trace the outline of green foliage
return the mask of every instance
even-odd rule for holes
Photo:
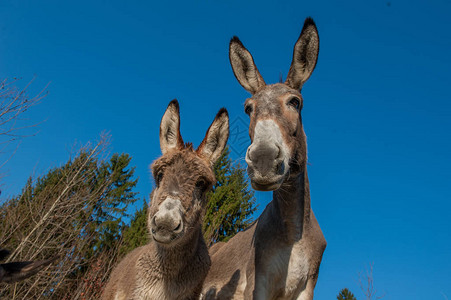
[[[132,158],[127,154],[113,154],[109,161],[101,161],[93,157],[89,158],[89,152],[83,150],[75,159],[71,160],[61,167],[52,169],[45,175],[37,179],[35,184],[29,179],[21,195],[15,198],[12,202],[25,203],[33,202],[45,193],[57,194],[68,185],[64,184],[69,180],[68,176],[77,170],[81,175],[75,183],[70,186],[67,193],[70,198],[81,192],[86,199],[86,204],[83,210],[79,212],[79,218],[85,228],[84,235],[89,235],[92,239],[87,255],[101,251],[106,248],[111,248],[117,239],[120,238],[121,230],[125,225],[122,219],[127,216],[125,212],[128,206],[136,201],[136,193],[131,190],[137,185],[137,179],[133,180],[135,167],[127,169]],[[83,166],[79,163],[83,161]]]
[[[13,290],[8,286],[0,287],[0,299],[34,299],[43,294],[46,299],[68,299],[72,293],[91,293],[96,300],[100,297],[102,282],[106,279],[116,259],[123,232],[126,227],[125,220],[127,208],[137,200],[134,190],[138,180],[134,178],[134,168],[129,166],[132,157],[126,154],[114,154],[108,159],[102,159],[103,143],[102,140],[96,147],[83,149],[73,158],[60,167],[55,168],[35,180],[29,179],[25,185],[20,195],[5,202],[0,206],[0,245],[12,251],[10,258],[14,260],[45,259],[58,256],[58,263],[51,266],[52,272],[41,272],[34,276],[34,281],[21,281]],[[92,283],[95,278],[96,285],[88,285],[88,281]],[[92,279],[86,281],[87,276]]]
[[[127,169],[132,157],[126,154],[113,154],[109,162],[102,162],[98,168],[92,183],[92,189],[102,189],[101,194],[89,214],[89,226],[87,230],[91,232],[96,232],[98,237],[91,247],[93,251],[102,251],[105,247],[110,250],[114,245],[121,235],[121,231],[125,225],[122,219],[128,216],[126,213],[128,206],[136,201],[135,197],[137,193],[131,191],[137,185],[137,179],[132,180],[135,168]]]
[[[341,290],[337,297],[337,300],[356,300],[355,296],[346,288],[345,288]]]
[[[203,226],[204,235],[207,245],[211,245],[219,241],[226,241],[232,237],[238,232],[248,227],[252,220],[249,218],[256,209],[254,195],[253,191],[249,189],[249,185],[245,176],[246,170],[238,164],[233,164],[229,156],[230,152],[228,146],[213,167],[217,182],[213,187],[213,191],[207,195],[208,204]]]
[[[84,210],[79,212],[79,218],[80,224],[76,225],[84,228],[82,235],[89,238],[91,242],[87,246],[84,257],[88,258],[102,251],[115,247],[118,239],[120,239],[121,231],[124,226],[123,217],[127,216],[125,212],[128,206],[136,201],[136,193],[131,191],[137,185],[137,179],[133,180],[135,167],[127,169],[132,158],[127,154],[113,154],[109,161],[101,161],[93,157],[89,158],[89,151],[82,151],[75,159],[71,160],[61,167],[51,170],[45,175],[37,179],[34,187],[29,179],[21,196],[17,197],[22,201],[33,202],[33,198],[39,198],[42,193],[59,190],[65,187],[63,183],[68,182],[68,175],[73,173],[77,169],[81,175],[75,184],[71,185],[68,193],[69,197],[82,193],[87,199]],[[82,166],[81,161],[85,162]]]
[[[124,256],[128,253],[134,249],[149,243],[149,235],[147,227],[147,210],[148,206],[146,202],[147,201],[143,201],[143,207],[135,212],[134,216],[131,220],[130,226],[123,231],[122,240],[122,244],[120,248],[120,256]]]

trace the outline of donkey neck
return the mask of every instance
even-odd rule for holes
[[[309,184],[306,166],[302,168],[303,171],[298,175],[290,178],[285,181],[278,190],[273,192],[273,217],[280,220],[282,231],[288,242],[295,242],[301,239],[303,234],[303,231],[310,218],[310,197]]]
[[[166,274],[171,277],[178,274],[181,270],[185,268],[188,263],[194,261],[192,260],[199,252],[202,241],[203,243],[201,228],[200,223],[195,230],[193,230],[192,234],[180,243],[172,247],[167,247],[160,245],[156,243],[153,243],[156,254],[152,259],[153,263],[158,265],[163,271],[163,274]]]

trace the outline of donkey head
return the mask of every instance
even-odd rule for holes
[[[183,240],[188,239],[200,224],[206,205],[206,193],[213,185],[215,178],[212,167],[223,151],[227,142],[229,131],[229,120],[227,110],[221,109],[207,131],[204,139],[197,150],[193,150],[192,145],[184,143],[180,132],[180,121],[179,106],[177,100],[172,100],[168,106],[160,124],[160,144],[163,155],[153,163],[151,167],[156,186],[153,192],[149,214],[149,224],[151,235],[157,243],[168,246],[176,244]]]
[[[246,158],[249,176],[254,189],[263,191],[276,190],[289,176],[297,176],[306,162],[306,137],[302,127],[301,112],[303,101],[300,91],[303,85],[311,75],[316,65],[319,49],[319,38],[316,26],[311,18],[306,18],[301,34],[294,47],[293,58],[285,83],[266,85],[255,64],[252,56],[236,36],[232,38],[229,48],[229,57],[235,76],[241,85],[253,95],[245,101],[245,111],[250,117],[249,133],[252,143],[247,149]]]

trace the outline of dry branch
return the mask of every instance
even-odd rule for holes
[[[59,260],[30,279],[14,285],[4,285],[0,287],[0,299],[98,299],[112,267],[116,262],[119,251],[120,241],[114,246],[99,255],[90,257],[86,255],[86,250],[91,248],[96,241],[96,233],[90,228],[93,209],[98,201],[108,189],[112,182],[111,177],[97,185],[92,184],[96,179],[98,165],[102,162],[98,158],[103,156],[106,144],[105,136],[93,148],[87,147],[80,150],[70,164],[63,168],[59,168],[53,183],[44,185],[41,190],[36,191],[36,185],[30,180],[21,196],[16,199],[12,199],[0,206],[0,245],[13,251],[9,260],[39,260],[57,256]]]

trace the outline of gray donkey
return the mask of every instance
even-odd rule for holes
[[[289,299],[312,300],[323,253],[326,247],[326,242],[310,205],[310,193],[307,172],[307,146],[301,118],[301,112],[303,101],[300,90],[312,73],[316,65],[319,49],[319,39],[317,29],[312,19],[307,17],[299,38],[295,44],[291,66],[285,83],[266,85],[255,64],[251,55],[236,36],[231,40],[229,56],[234,73],[239,83],[253,96],[245,101],[245,111],[250,117],[249,134],[252,142],[247,151],[246,156],[249,178],[254,189],[264,191],[273,191],[273,199],[267,206],[259,218],[247,229],[239,233],[226,243],[215,244],[210,250],[212,265],[204,285],[203,291],[206,299]]]
[[[112,273],[110,280],[103,294],[103,299],[127,300],[148,299],[198,299],[201,292],[203,282],[210,266],[210,260],[201,229],[202,221],[206,206],[206,193],[216,181],[212,167],[223,151],[229,135],[229,120],[227,111],[221,108],[197,150],[193,150],[192,145],[184,143],[180,133],[180,123],[179,106],[177,100],[173,100],[169,105],[162,119],[160,127],[160,144],[163,155],[153,163],[151,167],[156,186],[151,196],[148,218],[148,226],[152,239],[149,244],[134,250],[123,259]]]

